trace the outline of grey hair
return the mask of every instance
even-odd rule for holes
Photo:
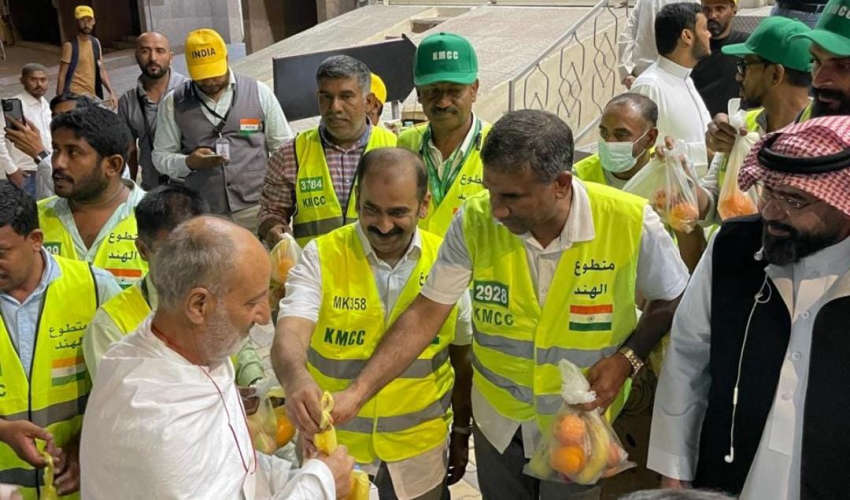
[[[151,267],[151,276],[159,297],[159,307],[172,311],[177,310],[192,288],[202,287],[219,297],[228,292],[227,277],[233,270],[236,246],[233,240],[227,232],[212,224],[205,224],[202,230],[195,228],[191,219],[175,227],[154,255]]]
[[[345,55],[335,55],[327,58],[319,65],[316,74],[316,80],[317,82],[323,79],[356,78],[359,86],[364,95],[368,94],[371,89],[371,72],[367,65],[358,59]]]
[[[631,493],[620,497],[620,500],[731,500],[734,498],[719,492],[694,489],[657,489],[655,490],[644,490]]]
[[[22,66],[21,77],[25,78],[37,71],[45,72],[45,75],[48,71],[44,65],[37,63],[29,63]]]
[[[490,168],[509,173],[515,173],[528,169],[532,170],[540,182],[547,183],[553,182],[559,173],[571,170],[574,151],[573,134],[568,125],[556,115],[549,112],[538,110],[519,110],[507,113],[494,124],[487,137],[481,153],[481,157],[486,168]]]

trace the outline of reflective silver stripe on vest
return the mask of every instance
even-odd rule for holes
[[[35,488],[38,483],[38,473],[36,469],[11,468],[10,469],[0,470],[0,483],[17,485],[30,488]]]
[[[560,408],[564,402],[562,398],[559,394],[552,394],[550,395],[540,395],[536,397],[536,410],[539,415],[554,415]]]
[[[326,358],[310,346],[307,355],[308,362],[325,376],[333,378],[353,380],[359,375],[368,363],[368,359],[343,360]],[[410,379],[423,378],[436,372],[449,358],[449,349],[444,349],[430,359],[417,359],[397,378]]]
[[[294,223],[293,228],[293,233],[295,238],[316,237],[327,233],[344,225],[344,221],[343,217],[333,217],[331,218],[307,222]]]
[[[473,351],[472,362],[473,366],[483,377],[496,386],[508,392],[517,400],[530,405],[533,403],[533,390],[528,387],[518,385],[509,379],[494,372],[489,369],[484,367]]]
[[[504,354],[529,360],[534,360],[534,342],[517,340],[501,336],[487,334],[480,332],[476,327],[474,330],[474,339],[480,346],[496,350]]]
[[[431,420],[442,417],[450,407],[452,391],[448,390],[440,400],[435,401],[421,410],[401,415],[389,417],[382,417],[377,419],[376,432],[383,433],[401,432]],[[356,417],[348,422],[337,426],[338,429],[351,432],[364,433],[372,433],[373,425],[373,419],[361,417]]]
[[[84,395],[78,399],[55,404],[49,406],[41,410],[31,411],[31,421],[35,424],[41,427],[45,427],[51,424],[71,419],[84,413],[88,397],[88,395]]]
[[[537,348],[537,355],[536,359],[538,364],[552,364],[557,365],[561,359],[565,359],[575,364],[580,367],[590,367],[598,361],[603,358],[614,354],[617,350],[617,346],[611,346],[600,350],[570,349],[559,347]]]
[[[15,414],[7,415],[0,415],[0,418],[11,421],[16,420],[26,420],[30,419],[32,423],[43,428],[55,423],[70,419],[79,415],[83,415],[88,398],[88,394],[77,399],[51,405],[43,409],[30,412],[26,411]]]

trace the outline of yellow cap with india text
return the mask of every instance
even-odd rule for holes
[[[192,31],[187,36],[185,44],[185,54],[188,72],[192,80],[196,81],[223,76],[228,72],[227,57],[227,48],[223,38],[214,30],[205,28]]]

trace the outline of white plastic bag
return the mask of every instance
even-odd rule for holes
[[[543,438],[534,455],[525,469],[525,473],[541,479],[577,483],[586,485],[595,484],[600,478],[609,477],[632,467],[634,463],[628,461],[628,454],[623,447],[614,431],[598,409],[590,411],[579,410],[574,406],[591,402],[596,399],[596,394],[592,391],[582,371],[574,364],[566,360],[561,360],[559,364],[562,380],[561,396],[564,402],[554,419],[549,433],[544,433]]]
[[[738,136],[729,155],[723,159],[724,163],[720,167],[721,171],[725,170],[725,177],[719,192],[717,204],[717,212],[721,219],[725,220],[729,218],[754,214],[758,211],[756,201],[755,193],[752,189],[749,194],[741,191],[738,185],[738,173],[747,155],[760,137],[757,132],[751,132],[744,136]],[[746,111],[740,109],[740,98],[730,99],[728,106],[730,125],[737,130],[746,127]]]
[[[296,241],[289,233],[285,233],[280,241],[274,246],[270,252],[271,272],[271,278],[269,294],[269,301],[272,314],[272,318],[276,318],[278,309],[279,303],[285,294],[285,285],[286,279],[291,268],[295,266],[300,256],[302,250]]]

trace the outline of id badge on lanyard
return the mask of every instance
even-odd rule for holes
[[[220,136],[215,142],[215,150],[216,154],[222,157],[226,162],[230,162],[230,146],[228,141],[224,137]]]

